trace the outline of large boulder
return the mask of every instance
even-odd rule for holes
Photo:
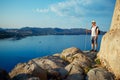
[[[98,58],[100,59],[102,65],[104,66],[110,71],[115,74],[116,78],[119,79],[120,79],[120,0],[116,0],[116,4],[113,17],[110,31],[105,34],[102,39],[101,46],[100,50],[98,54]]]
[[[61,58],[69,62],[70,64],[65,67],[61,72],[62,75],[64,75],[65,80],[84,80],[85,75],[83,74],[85,74],[85,70],[89,68],[90,66],[91,68],[91,59],[87,57],[86,56],[80,49],[73,47],[71,48],[70,48],[63,50],[62,55],[61,53]]]
[[[88,80],[114,80],[112,76],[109,72],[102,68],[95,68],[93,69],[92,69],[87,73],[88,77],[87,76]]]
[[[61,58],[69,62],[72,62],[74,58],[73,59],[73,55],[78,54],[76,53],[81,53],[83,52],[79,49],[74,47],[69,48],[64,50],[63,51],[61,54]]]
[[[61,58],[69,62],[69,63],[73,63],[78,65],[84,68],[92,66],[91,65],[91,60],[92,62],[91,58],[87,57],[86,56],[80,49],[73,47],[71,48],[70,48],[63,50],[62,55],[61,53]]]
[[[11,78],[13,79],[11,80],[29,80],[30,77],[31,79],[35,77],[40,80],[47,80],[47,75],[46,71],[44,71],[41,67],[36,64],[38,63],[34,63],[34,60],[31,64],[25,63],[21,64],[23,63],[20,63],[9,73]]]
[[[60,57],[54,56],[45,56],[47,57],[33,59],[40,67],[46,70],[60,68],[61,67],[65,67],[67,64],[67,62],[66,62],[62,59]],[[30,63],[30,62],[29,61],[29,63]]]
[[[10,77],[6,71],[0,68],[0,80],[11,80]]]
[[[84,68],[91,67],[91,59],[87,57],[82,53],[78,53],[74,55],[73,54],[73,59],[74,59],[72,63],[74,64],[78,64],[80,67]]]
[[[45,56],[47,57],[40,58],[36,58],[32,60],[31,60],[27,63],[23,63],[19,64],[10,72],[10,76],[15,80],[16,78],[17,80],[30,79],[28,78],[33,79],[35,76],[35,78],[39,78],[40,80],[55,79],[60,79],[62,77],[60,73],[61,68],[63,71],[64,69],[64,68],[68,63],[63,60],[58,56]]]
[[[70,64],[69,65],[65,67],[65,70],[68,72],[65,80],[84,80],[84,70],[77,64],[72,63]]]
[[[60,70],[66,66],[67,64],[68,66],[68,63],[59,57],[57,56],[48,56],[41,58],[37,58],[33,60],[43,69],[48,72],[48,77],[49,79],[54,78],[59,78],[60,76]]]

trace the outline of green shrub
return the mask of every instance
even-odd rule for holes
[[[90,69],[91,71],[92,67],[87,67],[85,68],[84,69],[85,73],[87,74]]]
[[[101,64],[100,59],[97,59],[95,60],[96,64]]]

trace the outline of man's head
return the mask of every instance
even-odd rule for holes
[[[96,25],[96,21],[93,20],[92,23],[92,25]]]

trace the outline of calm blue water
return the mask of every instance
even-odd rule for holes
[[[0,67],[5,69],[9,72],[12,68],[14,68],[15,65],[20,62],[25,62],[33,58],[40,57],[48,55],[51,55],[55,53],[59,53],[63,51],[61,50],[71,47],[76,47],[81,49],[81,50],[89,50],[91,49],[90,40],[90,35],[86,36],[87,35],[51,35],[49,36],[36,36],[24,38],[20,40],[16,40],[8,39],[0,40]],[[99,35],[98,41],[99,45],[98,51],[100,47],[100,43],[101,41],[102,35]],[[85,48],[85,40],[86,42],[86,49]]]

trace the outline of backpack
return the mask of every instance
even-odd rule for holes
[[[98,29],[98,36],[100,33],[100,31],[98,26],[97,25],[96,30]]]

